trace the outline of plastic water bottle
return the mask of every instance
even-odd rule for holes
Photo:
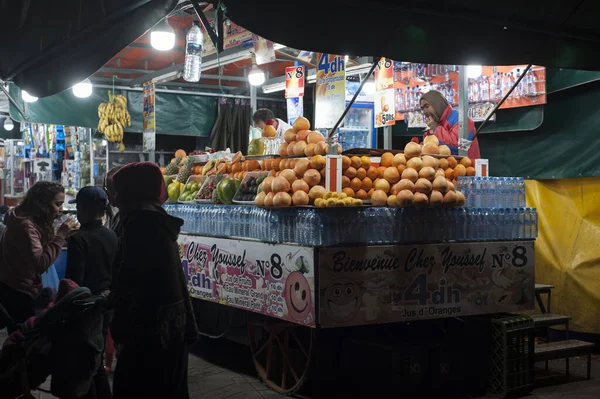
[[[186,37],[186,52],[183,77],[186,82],[196,82],[200,81],[202,60],[203,40],[203,34],[198,21],[194,21],[193,25]]]
[[[519,178],[517,179],[518,199],[518,206],[521,207],[525,207],[526,205],[526,188],[524,178]]]
[[[536,239],[538,235],[538,217],[536,208],[531,208],[531,213],[532,233],[532,237],[530,238]]]

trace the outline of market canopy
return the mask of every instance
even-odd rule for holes
[[[0,14],[2,18],[0,41],[0,80],[12,80],[21,88],[38,97],[43,97],[60,92],[87,78],[99,69],[116,54],[165,17],[177,4],[179,0],[91,0],[83,1],[61,0],[26,0],[22,1],[0,1]]]
[[[600,25],[596,22],[600,11],[600,1],[594,0],[510,0],[499,2],[485,2],[469,0],[391,0],[369,1],[341,0],[320,1],[308,0],[300,3],[266,0],[222,0],[232,21],[257,34],[275,42],[299,49],[337,54],[384,56],[395,60],[438,64],[471,65],[509,65],[530,63],[552,67],[593,70],[600,70]]]

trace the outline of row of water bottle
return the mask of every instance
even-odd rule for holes
[[[400,208],[374,207],[346,208],[263,208],[248,206],[194,205],[165,205],[169,213],[184,220],[183,232],[207,236],[248,238],[271,243],[296,243],[309,246],[395,244],[498,240],[533,239],[537,238],[537,214],[534,208]]]
[[[526,199],[525,182],[522,177],[486,177],[461,176],[457,178],[456,189],[464,193],[466,200],[466,207],[485,208],[522,208],[526,207]]]
[[[538,216],[535,208],[462,208],[458,213],[456,237],[456,241],[487,241],[510,240],[521,240],[536,239],[538,234]]]
[[[261,241],[278,243],[285,242],[297,242],[296,231],[297,210],[293,208],[283,209],[271,209],[248,206],[198,205],[186,205],[166,204],[165,208],[170,215],[183,219],[184,223],[181,230],[187,233],[210,236],[225,237],[236,237],[256,239]]]

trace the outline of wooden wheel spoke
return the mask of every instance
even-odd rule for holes
[[[287,364],[296,382],[298,382],[299,378],[294,369],[290,361],[289,362],[288,354],[286,349],[283,345],[281,341],[277,335],[275,338],[281,350],[282,356],[285,365],[286,364]]]
[[[248,335],[255,366],[261,378],[269,388],[281,394],[289,394],[298,390],[306,378],[313,349],[313,337],[314,331],[310,330],[297,332],[304,328],[285,322],[266,320],[262,322],[255,320],[248,320]]]
[[[298,338],[295,332],[292,330],[291,332],[292,336],[296,342],[296,343],[300,349],[307,359],[309,358],[309,354],[308,353],[305,349],[301,342]]]
[[[260,355],[267,347],[271,342],[270,340],[267,340],[255,353],[254,355],[257,359]]]
[[[269,338],[267,343],[268,347],[266,365],[266,377],[268,380],[270,371],[271,365],[272,353],[273,341],[274,337],[276,340],[276,335],[272,333],[270,335],[269,333]]]

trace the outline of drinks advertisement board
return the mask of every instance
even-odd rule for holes
[[[328,247],[319,249],[319,325],[326,327],[350,326],[419,320],[493,313],[529,310],[534,308],[535,289],[533,241],[512,241],[508,242],[481,242],[429,245],[378,246],[360,247]]]
[[[322,53],[318,53],[317,60],[316,86],[315,111],[315,129],[331,129],[342,115],[346,107],[345,96],[345,90],[346,74],[345,61],[343,56]]]
[[[290,245],[276,245],[259,242],[188,235],[181,234],[178,240],[183,269],[186,276],[191,297],[221,304],[308,326],[316,326],[315,302],[315,269],[313,248]]]

